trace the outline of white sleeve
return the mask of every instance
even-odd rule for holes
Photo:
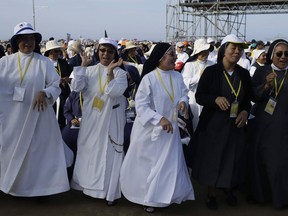
[[[87,81],[86,74],[87,67],[83,67],[79,66],[78,67],[74,67],[72,72],[70,76],[71,77],[73,77],[71,81],[71,87],[72,91],[80,92],[81,91],[85,89]]]
[[[151,87],[151,83],[147,75],[145,75],[140,84],[136,94],[135,101],[137,116],[140,122],[143,126],[149,122],[154,125],[158,125],[160,121],[163,116],[156,112],[153,108],[154,106],[152,96]]]

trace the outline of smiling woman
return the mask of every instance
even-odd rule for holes
[[[69,190],[69,184],[67,176],[64,149],[65,145],[62,139],[60,130],[58,126],[52,106],[59,95],[61,91],[59,84],[59,77],[49,59],[35,52],[35,45],[41,41],[41,34],[33,30],[32,26],[29,23],[23,22],[15,26],[11,42],[15,54],[0,59],[0,104],[0,138],[1,142],[0,155],[0,161],[1,167],[0,174],[1,178],[0,185],[0,190],[8,194],[15,196],[25,196],[29,197],[38,196],[44,196],[63,192]]]
[[[246,123],[251,106],[250,102],[252,97],[252,86],[249,72],[237,64],[240,57],[246,44],[234,35],[227,35],[223,40],[219,50],[217,64],[206,67],[199,81],[195,97],[198,104],[204,106],[199,118],[199,122],[195,132],[195,137],[193,145],[192,168],[192,177],[200,183],[207,187],[207,207],[214,210],[218,208],[218,203],[216,197],[216,188],[224,189],[227,204],[233,206],[237,206],[237,197],[233,194],[233,189],[244,181],[244,174],[246,150]]]
[[[178,112],[183,113],[188,112],[188,103],[187,90],[184,84],[181,74],[173,70],[176,58],[174,47],[167,43],[159,43],[154,48],[149,58],[144,64],[142,79],[136,94],[135,103],[137,114],[131,133],[130,144],[121,169],[121,188],[124,195],[129,201],[143,205],[146,212],[151,213],[155,211],[155,207],[166,207],[173,203],[180,203],[186,200],[194,200],[194,193],[192,185],[185,162],[180,135],[177,122]]]
[[[249,141],[250,157],[249,169],[251,184],[251,197],[254,201],[261,202],[265,202],[271,200],[275,208],[282,208],[288,206],[288,185],[287,187],[288,177],[287,173],[288,167],[288,161],[287,157],[288,153],[288,142],[287,131],[288,125],[287,121],[288,117],[287,111],[288,107],[287,99],[288,91],[288,81],[287,77],[288,63],[288,41],[281,39],[277,39],[271,44],[267,53],[267,65],[257,68],[252,79],[254,92],[256,96],[255,110],[254,111],[255,119],[249,122],[250,142]]]
[[[126,72],[122,68],[122,61],[119,57],[117,51],[117,43],[113,40],[109,38],[101,38],[99,41],[99,47],[96,54],[100,62],[96,65],[87,67],[91,61],[90,57],[86,55],[81,55],[82,63],[80,67],[74,67],[73,76],[71,86],[73,90],[82,94],[84,99],[83,104],[83,111],[81,121],[81,125],[77,142],[78,149],[72,182],[72,187],[81,191],[85,194],[91,197],[96,198],[106,199],[109,206],[114,205],[121,196],[119,181],[119,175],[124,153],[123,148],[125,119],[125,98],[123,94],[128,85]]]

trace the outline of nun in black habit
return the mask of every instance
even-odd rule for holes
[[[288,205],[288,99],[288,81],[287,77],[288,61],[288,42],[279,38],[270,45],[267,55],[267,65],[256,69],[255,73],[252,79],[253,89],[257,98],[254,111],[255,118],[249,126],[249,132],[251,139],[249,145],[249,162],[251,197],[255,202],[261,202],[272,201],[274,208],[281,208]]]
[[[195,136],[193,141],[192,172],[192,177],[201,184],[205,185],[208,189],[208,198],[206,204],[209,209],[218,209],[218,204],[216,198],[216,189],[221,187],[227,196],[226,201],[230,206],[237,206],[237,199],[232,190],[242,182],[244,178],[245,158],[245,152],[246,122],[251,107],[250,98],[252,94],[252,88],[251,79],[248,71],[237,64],[237,63],[244,51],[246,44],[234,35],[227,35],[223,40],[218,55],[217,64],[207,67],[204,71],[200,79],[196,93],[196,102],[203,106],[198,125],[195,132]]]

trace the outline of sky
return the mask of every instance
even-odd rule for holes
[[[163,41],[166,37],[166,8],[167,0],[34,0],[35,6],[35,19],[33,17],[33,0],[0,0],[1,9],[0,22],[1,29],[0,34],[0,40],[9,40],[13,34],[14,26],[19,23],[25,21],[33,25],[35,20],[36,31],[42,34],[43,39],[48,39],[53,36],[56,39],[65,39],[68,32],[74,40],[80,37],[88,39],[98,39],[104,36],[105,29],[107,32],[108,36],[116,40],[120,40],[121,38],[142,40]],[[278,38],[288,38],[288,30],[286,22],[288,18],[288,14],[282,15],[269,15],[255,15],[247,17],[246,28],[247,33],[246,35],[248,40],[254,39],[271,40]]]

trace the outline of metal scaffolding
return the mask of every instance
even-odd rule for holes
[[[228,34],[232,33],[245,40],[246,40],[246,27],[247,15],[266,14],[288,14],[288,1],[278,0],[271,1],[263,0],[243,0],[241,1],[225,0],[168,0],[166,6],[166,41],[193,40],[202,37],[206,38],[211,36],[217,40],[220,40]]]

